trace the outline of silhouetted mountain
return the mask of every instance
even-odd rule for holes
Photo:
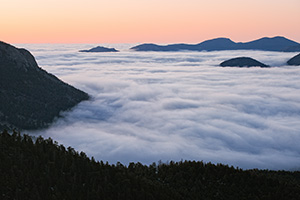
[[[60,112],[71,108],[83,100],[86,100],[90,97],[85,93],[61,81],[53,75],[48,73],[44,69],[39,68],[34,58],[30,52],[24,49],[19,49],[0,41],[0,128],[5,128],[9,129],[13,128],[22,129],[35,129],[45,127],[54,120],[55,117],[58,117]]]
[[[78,52],[117,52],[119,51],[114,48],[108,48],[100,46],[97,46],[97,47],[89,49],[90,50],[81,50]]]
[[[256,50],[275,51],[283,51],[291,46],[300,45],[299,43],[293,41],[286,38],[277,36],[277,37],[270,38],[266,37],[260,39],[245,43],[237,43],[237,49],[243,49]]]
[[[235,48],[236,44],[236,43],[231,40],[227,38],[218,38],[216,39],[208,40],[196,45],[198,50],[203,51],[203,50],[207,51],[224,50],[230,50]]]
[[[220,66],[225,67],[251,67],[255,66],[264,67],[270,67],[256,60],[249,57],[239,57],[237,58],[230,59],[221,63]]]
[[[148,43],[146,44],[142,44],[131,48],[131,50],[140,51],[174,51],[191,50],[197,50],[195,45],[183,44],[178,44],[164,45],[166,46],[159,45]]]
[[[287,52],[300,52],[300,45],[295,45],[297,46],[292,46],[285,49],[284,51]]]
[[[287,62],[288,65],[300,65],[300,54],[299,54],[295,56],[289,60]]]
[[[131,48],[132,50],[139,51],[206,51],[229,50],[253,50],[276,51],[284,51],[287,49],[294,50],[290,47],[300,45],[299,43],[293,41],[283,37],[279,37],[267,38],[267,37],[252,41],[244,43],[236,43],[231,40],[227,38],[219,38],[205,41],[201,43],[193,45],[194,44],[174,44],[166,45],[146,44],[142,44]]]

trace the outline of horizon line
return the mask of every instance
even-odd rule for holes
[[[297,40],[291,39],[285,36],[279,35],[275,35],[277,36],[263,36],[256,39],[249,40],[245,41],[235,41],[233,40],[229,37],[221,36],[203,40],[199,42],[189,43],[191,42],[151,42],[147,41],[143,42],[13,42],[10,44],[50,44],[48,45],[55,44],[142,44],[148,43],[155,44],[198,44],[202,42],[211,40],[216,39],[222,38],[229,39],[234,42],[237,43],[245,43],[250,42],[261,39],[266,38],[270,38],[282,37],[289,40],[296,42],[300,44]],[[2,40],[0,40],[1,41],[7,43],[9,43]]]

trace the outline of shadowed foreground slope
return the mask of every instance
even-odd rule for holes
[[[70,147],[66,148],[49,139],[38,137],[35,141],[28,135],[22,136],[16,132],[9,134],[5,130],[0,135],[0,193],[1,199],[31,200],[40,199],[48,200],[53,199],[93,199],[110,200],[114,199],[131,200],[145,199],[165,200],[172,199],[189,200],[196,199],[257,200],[261,199],[270,200],[293,200],[300,199],[300,172],[256,170],[242,170],[220,164],[216,165],[209,163],[190,161],[163,164],[146,166],[139,163],[130,163],[128,167],[121,164],[111,165],[107,163],[97,162],[93,159],[89,159],[83,152],[79,153]]]
[[[87,94],[61,81],[53,75],[48,73],[44,69],[39,68],[34,58],[29,51],[23,49],[19,49],[0,41],[0,128],[6,128],[10,129],[14,128],[21,129],[35,129],[45,127],[51,123],[55,117],[58,117],[60,112],[71,108],[80,102],[89,98]]]

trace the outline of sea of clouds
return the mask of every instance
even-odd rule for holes
[[[81,53],[77,50],[87,49],[97,46],[89,44],[65,45],[41,44],[24,44],[15,46],[26,48],[32,52],[40,67],[57,76],[62,80],[90,94],[91,100],[83,102],[70,111],[62,113],[64,117],[56,120],[50,128],[29,133],[33,135],[41,135],[46,138],[50,137],[66,146],[72,146],[76,150],[85,152],[96,159],[115,163],[119,161],[124,164],[131,162],[141,162],[146,165],[161,160],[162,162],[186,160],[197,160],[207,162],[222,163],[246,169],[253,168],[284,169],[291,170],[300,168],[300,67],[290,66],[285,65],[286,61],[296,53],[289,53],[254,51],[179,52],[136,52],[127,50],[133,45],[106,44],[105,47],[114,47],[122,51],[117,53]],[[248,56],[274,67],[270,68],[225,68],[217,66],[223,61],[238,56]]]

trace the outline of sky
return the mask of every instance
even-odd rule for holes
[[[64,117],[56,120],[49,128],[29,133],[35,136],[41,135],[45,138],[49,137],[61,144],[72,147],[77,151],[83,151],[90,157],[112,163],[120,162],[126,165],[130,162],[141,162],[147,165],[160,160],[166,161],[194,160],[232,165],[247,169],[251,168],[284,169],[288,170],[299,169],[300,163],[300,131],[300,67],[286,66],[286,61],[298,53],[293,52],[289,53],[261,51],[226,51],[204,52],[140,52],[126,51],[107,53],[82,53],[77,50],[92,48],[94,44],[24,44],[18,46],[30,50],[37,60],[40,67],[57,76],[65,82],[86,92],[91,96],[90,100],[81,103],[70,111],[62,113]],[[269,68],[250,68],[220,67],[219,64],[225,60],[239,56],[248,56],[273,67]],[[126,47],[118,44],[110,44],[118,50]]]
[[[1,7],[0,18],[0,40],[10,43],[141,43],[145,42],[166,43],[198,43],[204,40],[220,37],[228,37],[237,42],[245,42],[267,36],[284,36],[300,43],[300,26],[298,26],[300,17],[300,0],[253,0],[249,1],[233,0],[112,0],[28,0],[0,0]]]

